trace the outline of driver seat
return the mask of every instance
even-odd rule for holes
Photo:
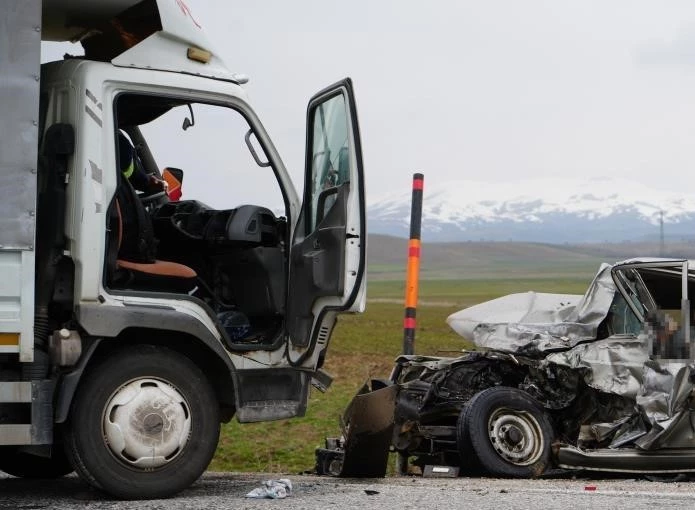
[[[117,231],[117,239],[111,256],[112,282],[116,287],[165,292],[192,293],[197,289],[197,273],[191,268],[185,265],[170,261],[159,260],[155,258],[156,246],[151,219],[129,179],[119,172],[118,179],[118,188],[114,199],[112,213],[112,229]],[[119,159],[136,164],[140,164],[133,146],[119,133],[120,154]],[[130,152],[124,156],[123,151]]]
[[[139,262],[122,258],[120,252],[115,261],[115,274],[114,283],[121,287],[129,287],[144,290],[167,292],[193,293],[197,288],[197,272],[188,266],[175,262],[156,259],[146,262]],[[123,238],[123,216],[119,200],[115,199],[115,206],[117,221],[117,233],[118,237],[117,244],[119,251]]]

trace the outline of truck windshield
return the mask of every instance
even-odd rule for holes
[[[196,199],[214,208],[220,209],[249,203],[262,205],[280,214],[284,214],[284,202],[280,187],[272,168],[259,168],[249,151],[245,141],[245,135],[250,127],[245,118],[236,110],[225,107],[198,103],[191,105],[195,115],[195,124],[186,130],[182,130],[183,120],[191,116],[187,105],[176,106],[153,120],[140,126],[149,148],[159,168],[170,167],[181,168],[185,173],[185,180],[182,187],[184,199]]]

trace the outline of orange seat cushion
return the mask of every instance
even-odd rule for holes
[[[152,263],[139,263],[118,259],[117,262],[117,267],[140,272],[152,275],[177,277],[180,278],[194,278],[198,275],[193,269],[185,265],[170,261],[156,260]]]

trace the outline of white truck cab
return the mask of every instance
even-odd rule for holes
[[[243,90],[244,78],[228,71],[182,0],[42,0],[9,0],[0,6],[0,117],[9,135],[0,139],[0,457],[0,470],[20,476],[59,476],[75,469],[87,482],[120,498],[166,497],[188,486],[205,470],[216,448],[220,422],[236,417],[241,423],[303,416],[311,383],[325,389],[331,379],[320,370],[338,313],[363,311],[365,300],[365,199],[360,138],[352,84],[348,78],[314,95],[307,109],[306,168],[303,199],[299,196],[280,157]],[[39,66],[40,40],[80,40],[86,55]],[[276,202],[248,203],[243,187],[260,177]],[[242,150],[255,169],[244,173],[231,166]],[[210,193],[215,203],[187,193],[188,188]],[[194,166],[181,171],[174,159],[183,159]]]

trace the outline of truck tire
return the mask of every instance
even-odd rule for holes
[[[16,477],[32,479],[52,479],[62,477],[74,471],[61,445],[52,449],[52,453],[51,457],[45,457],[29,454],[22,451],[15,447],[4,447],[0,448],[0,470],[6,473]]]
[[[550,462],[553,429],[543,408],[525,392],[510,387],[492,387],[477,393],[462,409],[457,425],[457,441],[462,463],[466,463],[471,470],[479,468],[494,476],[516,478],[530,478],[540,476],[546,469]]]
[[[219,407],[210,383],[198,367],[182,355],[167,348],[148,345],[136,345],[110,355],[93,366],[81,382],[72,404],[66,432],[66,450],[78,474],[91,485],[120,499],[152,499],[169,497],[186,488],[200,477],[214,455],[220,432]]]

